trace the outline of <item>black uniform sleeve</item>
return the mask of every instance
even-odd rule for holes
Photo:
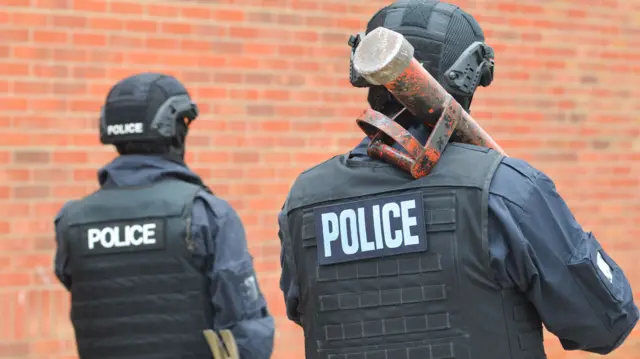
[[[510,268],[509,275],[516,285],[522,289],[537,309],[546,328],[557,336],[566,350],[581,350],[601,354],[610,353],[622,344],[638,320],[638,309],[634,302],[632,289],[622,269],[604,250],[592,233],[583,231],[566,204],[556,190],[554,183],[544,173],[537,173],[519,215],[514,216],[512,224],[503,223],[503,228],[508,228],[511,255],[515,264]]]
[[[214,312],[213,325],[215,330],[230,329],[238,345],[241,359],[269,359],[273,352],[275,329],[274,319],[269,312],[254,269],[252,257],[248,249],[244,227],[238,214],[226,201],[202,192],[195,200],[192,218],[192,231],[198,252],[203,251],[211,266],[205,271],[211,280],[210,295]]]

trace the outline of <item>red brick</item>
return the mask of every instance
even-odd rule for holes
[[[29,347],[27,343],[0,343],[0,357],[8,358],[12,358],[17,357],[17,358],[26,357],[29,355]],[[16,0],[11,0],[14,1]]]
[[[135,2],[125,1],[110,1],[110,9],[112,13],[116,14],[139,15],[144,13],[144,5]]]
[[[171,6],[163,4],[147,4],[147,14],[154,16],[164,17],[169,18],[176,15],[180,11],[180,7],[176,6]]]
[[[51,21],[53,26],[57,27],[66,28],[84,28],[87,24],[87,19],[85,16],[77,15],[60,15],[58,16],[53,16]]]
[[[221,9],[217,10],[213,10],[212,14],[212,18],[216,20],[229,21],[243,21],[245,18],[245,12],[238,10]]]
[[[101,13],[107,11],[107,2],[100,0],[80,0],[78,1],[73,1],[73,9],[79,11],[83,11]]]

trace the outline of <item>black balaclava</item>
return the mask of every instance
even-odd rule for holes
[[[379,27],[385,27],[404,35],[414,48],[414,56],[436,80],[443,84],[444,72],[451,67],[465,50],[473,43],[477,41],[484,42],[484,34],[476,20],[457,6],[434,0],[400,0],[380,10],[372,17],[367,26],[366,34]],[[372,109],[389,116],[394,115],[404,107],[382,86],[374,86],[369,89],[368,101]],[[406,111],[395,120],[405,127],[410,127],[417,122],[410,112]],[[473,96],[463,97],[452,93],[453,97],[461,104],[468,113]]]
[[[156,73],[142,73],[123,79],[113,87],[109,93],[104,109],[104,116],[110,116],[136,118],[140,118],[147,122],[152,121],[157,112],[166,101],[174,96],[189,95],[185,86],[172,76]],[[170,160],[184,165],[185,143],[188,130],[188,125],[180,114],[176,114],[176,134],[173,138],[161,140],[139,140],[115,143],[115,147],[120,155],[158,155]]]

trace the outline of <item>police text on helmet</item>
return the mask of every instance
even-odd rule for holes
[[[91,228],[87,230],[88,246],[88,250],[93,250],[97,244],[106,249],[117,247],[123,247],[151,245],[156,243],[155,231],[156,229],[156,223],[149,223],[145,224],[135,224],[123,226],[118,226],[99,228]]]
[[[320,264],[328,264],[351,260],[360,259],[426,250],[427,246],[422,198],[420,194],[410,194],[408,195],[399,195],[370,200],[363,200],[343,205],[326,207],[316,210],[316,233]]]
[[[135,122],[133,123],[115,124],[107,126],[107,135],[119,135],[136,134],[140,134],[144,132],[143,123],[139,122]]]

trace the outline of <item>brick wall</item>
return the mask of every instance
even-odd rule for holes
[[[353,120],[365,106],[365,92],[348,87],[348,35],[363,28],[368,18],[384,2],[357,0],[229,0],[207,1],[0,0],[0,231],[0,358],[74,358],[73,332],[69,324],[68,297],[52,275],[52,217],[64,201],[90,192],[96,185],[95,169],[113,158],[113,151],[99,147],[96,124],[101,103],[111,83],[136,71],[155,70],[174,74],[186,83],[203,111],[188,140],[190,164],[218,194],[230,200],[244,219],[261,284],[278,324],[275,359],[302,358],[302,333],[286,321],[279,284],[279,243],[276,236],[276,214],[292,181],[301,170],[350,147],[362,137]],[[640,89],[640,3],[610,0],[520,1],[467,0],[457,2],[478,17],[497,53],[497,78],[492,88],[481,89],[475,100],[474,115],[513,156],[523,157],[550,174],[586,229],[592,230],[630,277],[640,300],[640,183],[640,123],[638,119]],[[612,358],[640,358],[640,336],[637,331]],[[551,358],[588,356],[563,354],[555,338],[546,338]]]

